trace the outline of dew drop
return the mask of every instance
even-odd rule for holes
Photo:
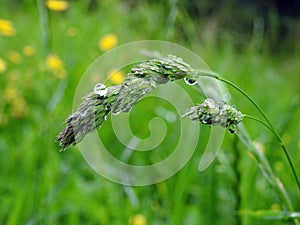
[[[166,70],[168,69],[168,66],[164,64],[162,64],[161,67]]]
[[[121,111],[113,111],[112,113],[113,115],[117,115],[120,114]]]
[[[232,126],[228,128],[228,131],[232,134],[238,133],[237,132],[237,127],[233,126]]]
[[[105,85],[101,83],[99,83],[95,85],[94,89],[94,93],[99,95],[101,96],[105,96],[107,94],[107,90]]]
[[[207,98],[209,99],[205,99],[204,104],[210,109],[217,109],[216,103],[213,99]]]
[[[184,78],[185,83],[189,85],[195,85],[197,82],[198,81],[188,78]]]
[[[105,110],[109,111],[111,108],[111,104],[107,104],[105,108]]]

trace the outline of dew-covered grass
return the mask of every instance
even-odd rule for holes
[[[210,128],[202,125],[197,149],[184,168],[167,180],[150,186],[132,187],[116,184],[100,176],[88,166],[76,146],[59,153],[60,147],[54,141],[57,135],[64,127],[63,122],[68,115],[72,113],[73,97],[80,78],[91,63],[108,49],[128,42],[151,39],[171,41],[189,48],[201,57],[211,69],[236,84],[252,96],[263,109],[283,137],[298,174],[300,170],[298,164],[300,158],[299,99],[299,51],[274,53],[267,48],[267,39],[259,45],[255,41],[243,44],[243,48],[235,46],[235,36],[226,33],[215,41],[208,41],[196,31],[200,22],[188,16],[184,9],[179,8],[174,20],[169,4],[126,1],[102,1],[96,6],[85,1],[70,1],[68,9],[62,12],[52,11],[44,7],[44,1],[4,1],[0,2],[0,19],[10,20],[14,30],[10,35],[0,35],[0,146],[0,223],[9,225],[22,224],[132,224],[178,225],[225,224],[290,224],[280,218],[278,211],[284,211],[274,189],[269,185],[252,156],[234,134],[226,134],[222,148],[216,159],[205,172],[198,172],[198,165],[209,138]],[[295,211],[300,211],[299,191],[277,139],[265,127],[253,121],[245,120],[244,124],[255,142],[269,161],[273,171],[281,180],[289,195]],[[132,130],[142,139],[149,135],[148,125],[151,115],[162,111],[173,111],[173,107],[162,101],[158,103],[145,98],[132,113],[133,118]],[[172,153],[170,149],[176,142],[178,124],[168,126],[168,140],[159,148],[160,152],[149,157],[137,152],[129,162],[135,164],[156,162]],[[244,113],[260,116],[254,107],[239,93],[228,86],[231,96],[231,103]],[[111,146],[113,155],[119,158],[124,147],[116,141],[109,126],[105,125],[98,131],[107,146]],[[194,100],[200,104],[204,97],[191,87],[189,91]],[[202,26],[206,34],[215,35],[209,26]],[[273,220],[263,218],[270,212],[274,215]]]

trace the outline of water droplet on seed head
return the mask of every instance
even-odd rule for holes
[[[106,85],[102,84],[103,83],[99,83],[95,85],[94,89],[94,93],[97,94],[101,96],[105,96],[107,93]]]
[[[195,80],[188,78],[184,78],[185,83],[189,85],[195,85],[197,82],[197,80]]]

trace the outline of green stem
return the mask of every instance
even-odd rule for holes
[[[280,143],[284,151],[286,151],[286,147],[285,147],[284,143],[281,138],[276,131],[272,130],[272,128],[267,124],[263,121],[255,117],[249,115],[243,114],[244,118],[246,118],[254,120],[262,124],[263,125],[273,133],[276,137]],[[280,183],[278,182],[281,182],[275,179],[274,183],[275,182],[277,183],[277,187],[279,187],[279,193],[281,193],[286,201],[286,203],[289,208],[289,210],[292,210],[293,212],[293,208],[289,198],[285,189],[281,187]],[[293,222],[297,225],[299,225],[299,223],[297,219],[294,220],[289,222]],[[299,181],[296,176],[296,178],[298,186],[299,188]],[[295,173],[295,171],[292,172]]]
[[[236,85],[233,83],[225,79],[219,75],[215,73],[202,71],[198,71],[197,74],[198,76],[202,76],[211,77],[221,81],[231,86],[241,93],[243,95],[251,102],[264,118],[266,120],[267,124],[263,123],[264,125],[268,125],[269,130],[274,134],[280,143],[282,149],[288,161],[289,165],[291,168],[293,175],[296,180],[299,191],[300,191],[300,184],[296,171],[294,167],[290,156],[289,155],[285,145],[284,144],[281,138],[275,128],[270,121],[267,116],[254,100],[244,91]],[[263,122],[264,121],[260,121],[256,120],[259,122]],[[192,77],[193,79],[196,77]]]
[[[202,76],[211,77],[212,77],[225,83],[231,86],[237,90],[247,98],[255,107],[261,114],[267,122],[272,129],[275,130],[275,129],[265,113],[263,111],[253,99],[244,91],[236,85],[230,81],[229,81],[225,79],[219,75],[215,73],[210,73],[212,74],[205,72],[201,72],[201,70],[198,74]]]
[[[285,145],[283,141],[277,132],[273,129],[267,124],[261,120],[255,117],[248,115],[244,114],[244,118],[246,118],[254,120],[260,123],[270,130],[278,140],[288,160],[289,164],[291,167],[292,171],[297,183],[297,185],[300,191],[300,183],[296,173],[295,168],[294,168],[290,157],[288,153]]]
[[[278,134],[267,124],[263,121],[258,118],[251,116],[252,115],[243,114],[244,118],[246,118],[254,120],[260,123],[270,130],[276,137],[282,146],[283,145],[285,144],[283,143],[282,140]]]

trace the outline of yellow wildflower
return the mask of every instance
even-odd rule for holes
[[[55,54],[52,54],[48,55],[48,56],[46,60],[46,64],[49,69],[53,71],[56,70],[61,70],[63,67],[63,63],[61,59],[56,55]]]
[[[17,97],[18,92],[17,88],[16,88],[13,86],[10,85],[8,86],[4,89],[4,99],[8,100],[6,101],[9,102],[10,102],[16,99]]]
[[[0,34],[6,36],[10,36],[10,37],[15,35],[15,30],[13,26],[11,21],[3,19],[0,19]]]
[[[17,51],[11,50],[8,54],[8,59],[12,62],[16,64],[20,64],[22,61],[22,57]]]
[[[110,72],[109,75],[109,79],[112,83],[117,84],[121,84],[124,80],[124,73],[122,71],[118,70],[114,70]]]
[[[45,3],[47,8],[54,11],[63,11],[69,8],[69,3],[68,1],[60,0],[47,0]]]
[[[56,75],[59,79],[64,79],[66,76],[66,71],[65,71],[63,62],[58,56],[54,54],[49,54],[46,60],[46,65],[49,71],[50,71]]]
[[[140,214],[136,214],[136,215],[130,217],[129,222],[130,225],[147,225],[147,221],[145,217],[144,216]]]
[[[7,66],[5,61],[1,58],[0,59],[0,74],[4,72],[6,70]]]
[[[99,40],[99,41],[98,45],[101,50],[103,51],[107,51],[113,48],[117,45],[118,40],[116,35],[112,34],[108,34],[104,36]]]
[[[23,47],[23,54],[26,56],[31,56],[35,54],[35,50],[34,46],[28,45],[27,45]]]

